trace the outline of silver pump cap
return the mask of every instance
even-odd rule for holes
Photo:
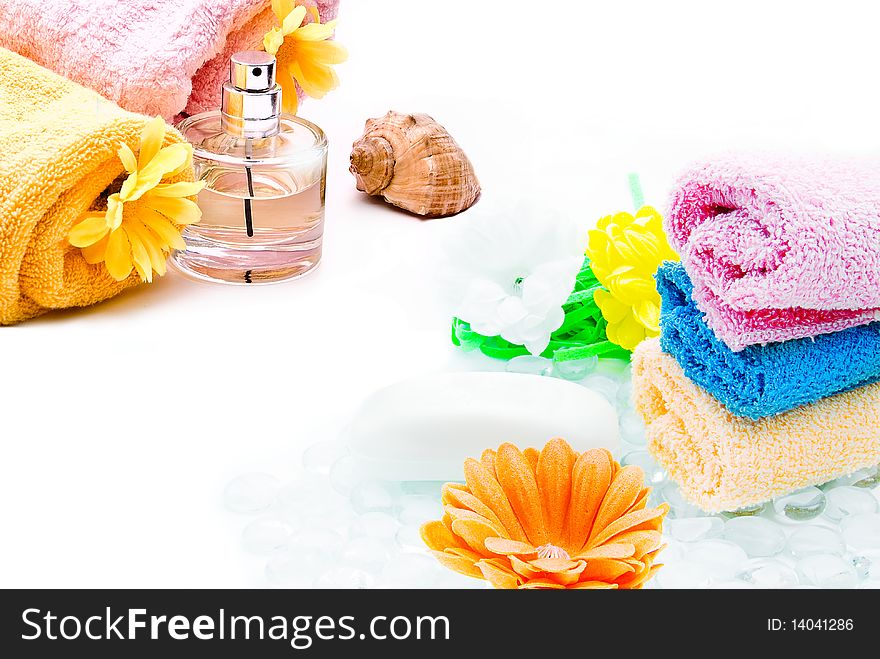
[[[258,51],[242,51],[233,55],[230,61],[230,80],[223,85],[221,103],[221,127],[227,133],[238,137],[251,138],[264,138],[278,134],[280,129],[281,99],[282,90],[275,80],[276,58],[269,53]]]

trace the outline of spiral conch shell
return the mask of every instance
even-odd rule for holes
[[[480,193],[480,186],[470,161],[449,133],[427,114],[407,114],[390,111],[384,117],[367,120],[364,135],[353,144],[350,171],[356,176],[358,189],[370,195],[380,195],[389,203],[421,216],[438,217],[459,213],[474,204]]]

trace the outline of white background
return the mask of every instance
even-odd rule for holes
[[[175,274],[90,310],[60,313],[0,331],[0,587],[226,587],[254,585],[251,566],[239,549],[236,526],[220,506],[220,493],[227,480],[250,469],[291,476],[304,446],[332,435],[367,393],[403,377],[456,366],[457,354],[448,341],[448,312],[439,302],[435,255],[450,226],[469,217],[422,222],[358,194],[346,166],[351,142],[359,136],[365,120],[391,109],[429,113],[445,125],[469,154],[483,183],[483,207],[523,198],[579,219],[586,228],[603,214],[630,208],[626,173],[640,173],[648,202],[662,207],[677,171],[696,158],[729,148],[747,147],[870,153],[878,149],[877,16],[862,3],[750,2],[582,2],[343,0],[337,37],[350,50],[350,61],[339,68],[343,86],[322,101],[306,102],[301,114],[323,126],[331,140],[325,257],[321,269],[301,281],[268,287],[229,287],[190,282]]]

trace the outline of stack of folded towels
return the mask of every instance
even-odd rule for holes
[[[656,276],[662,301],[661,337],[644,342],[635,352],[633,370],[635,404],[647,424],[649,448],[689,499],[707,511],[733,510],[765,501],[803,487],[819,484],[880,462],[880,321],[880,256],[880,169],[875,162],[806,160],[764,155],[730,155],[694,166],[677,184],[666,220],[667,234],[683,262],[664,264]]]

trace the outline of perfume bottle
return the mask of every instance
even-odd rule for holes
[[[177,128],[194,147],[194,166],[197,178],[207,183],[197,198],[203,214],[200,223],[188,226],[183,235],[188,248],[173,253],[171,262],[184,273],[204,280],[243,284],[269,283],[291,279],[313,270],[320,263],[324,221],[327,141],[322,129],[299,117],[281,113],[281,87],[275,83],[275,58],[266,52],[246,51],[235,54],[230,61],[230,80],[223,86],[220,110],[197,114],[183,120]]]

